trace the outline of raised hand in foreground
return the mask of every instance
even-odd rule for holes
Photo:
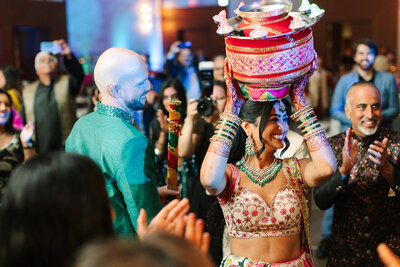
[[[148,234],[155,231],[160,231],[170,233],[182,237],[197,246],[202,252],[206,253],[208,250],[210,240],[210,236],[208,233],[204,233],[204,221],[200,219],[196,220],[196,217],[194,213],[187,215],[186,214],[189,210],[189,202],[187,198],[180,201],[175,199],[163,208],[152,220],[148,226],[147,223],[147,215],[144,209],[141,210],[137,220],[137,230],[139,238],[142,239]]]

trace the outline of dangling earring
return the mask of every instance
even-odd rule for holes
[[[248,156],[249,157],[253,156],[255,153],[254,144],[253,140],[249,135],[246,140],[245,149],[245,151]]]

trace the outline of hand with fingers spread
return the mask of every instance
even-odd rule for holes
[[[196,216],[194,213],[190,213],[186,218],[186,225],[184,234],[184,238],[198,247],[203,253],[207,253],[208,251],[210,240],[210,234],[208,233],[204,233],[204,222],[201,218],[196,220]]]
[[[350,128],[346,130],[346,134],[344,146],[342,150],[342,164],[339,168],[340,173],[347,176],[350,172],[352,168],[357,161],[357,151],[358,141],[354,139],[353,138],[353,132],[351,128]]]
[[[385,266],[390,267],[400,267],[400,258],[384,243],[382,243],[378,245],[377,250],[380,259]]]
[[[137,220],[137,233],[139,238],[143,238],[147,234],[153,231],[162,231],[171,233],[176,234],[176,232],[184,226],[184,217],[189,210],[189,203],[188,199],[184,199],[180,201],[176,199],[167,204],[153,219],[147,226],[147,215],[145,210],[141,209],[140,213]]]
[[[224,68],[227,90],[227,102],[225,106],[225,112],[230,113],[237,115],[239,114],[241,108],[246,101],[240,89],[239,85],[235,79],[234,80],[232,70],[229,63],[227,59],[225,61],[225,70]]]
[[[200,219],[196,219],[196,215],[193,213],[188,214],[190,215],[185,216],[189,209],[189,202],[187,198],[180,201],[176,200],[172,201],[161,210],[153,219],[148,226],[146,222],[147,216],[144,209],[141,210],[137,221],[137,232],[140,239],[144,238],[148,234],[155,231],[162,231],[179,236],[196,245],[203,253],[207,253],[210,241],[210,237],[209,233],[204,233],[204,221]]]

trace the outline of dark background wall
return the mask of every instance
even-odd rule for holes
[[[374,40],[378,46],[382,44],[397,55],[398,43],[398,13],[399,5],[397,0],[384,0],[380,1],[372,0],[314,0],[320,7],[326,10],[326,14],[314,28],[315,48],[325,61],[325,66],[334,67],[343,55],[346,48],[350,48],[355,41],[362,37],[368,37]],[[33,58],[39,50],[40,41],[67,38],[65,3],[59,2],[16,0],[0,0],[0,66],[6,64],[13,64],[25,71],[23,78],[30,80],[34,79]],[[224,54],[224,39],[216,33],[217,26],[211,18],[223,9],[217,6],[202,7],[175,9],[162,9],[162,18],[163,46],[165,54],[175,40],[192,41],[194,51],[203,50],[205,55],[211,58],[218,54]]]
[[[33,66],[34,57],[40,50],[40,41],[48,41],[62,38],[67,39],[65,2],[45,2],[17,0],[0,0],[0,65],[11,64],[24,70],[23,79],[33,80],[35,77]]]
[[[317,0],[316,3],[327,12],[321,20],[314,28],[314,37],[315,47],[318,53],[325,59],[326,65],[331,66],[338,62],[344,52],[345,48],[352,47],[352,44],[360,38],[371,38],[379,46],[384,46],[389,50],[397,54],[398,18],[398,0],[383,0],[379,1],[373,0],[365,0],[361,1],[357,0]],[[345,36],[350,32],[352,36]]]
[[[206,56],[210,58],[216,55],[225,53],[224,38],[216,33],[217,27],[212,18],[212,17],[220,12],[223,8],[216,6],[209,7],[186,8],[180,9],[163,9],[162,14],[162,27],[164,52],[167,53],[172,43],[177,40],[184,41],[191,41],[193,44],[193,51],[203,50]]]
[[[370,38],[375,41],[378,46],[385,46],[388,50],[393,51],[397,56],[398,16],[398,0],[384,0],[380,1],[372,0],[317,0],[315,1],[309,1],[317,4],[326,11],[324,17],[313,27],[315,47],[318,53],[324,60],[325,66],[332,67],[336,66],[340,59],[344,54],[345,48],[351,48],[353,43],[360,38]],[[202,48],[207,56],[211,57],[217,54],[224,53],[224,45],[223,38],[216,34],[216,24],[213,23],[212,16],[218,14],[222,7],[202,7],[200,8],[170,9],[164,9],[162,14],[164,51],[166,53],[174,40],[189,40],[193,42],[194,50]]]

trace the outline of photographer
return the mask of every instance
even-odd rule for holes
[[[202,161],[208,148],[209,143],[209,139],[213,134],[215,126],[219,119],[219,115],[224,109],[226,102],[226,86],[224,82],[220,81],[214,81],[212,93],[209,99],[203,98],[198,101],[194,99],[189,99],[187,110],[187,116],[183,126],[179,140],[179,155],[184,158],[189,158],[195,155],[196,159],[196,164],[199,170],[200,169]],[[199,103],[202,107],[199,115]],[[210,111],[210,104],[211,102],[211,114]]]
[[[194,154],[197,167],[199,171],[210,143],[209,140],[212,136],[216,125],[219,119],[219,114],[224,110],[226,102],[226,86],[224,82],[213,80],[212,93],[210,98],[201,98],[198,102],[194,99],[189,100],[186,119],[183,126],[179,140],[179,156],[185,158],[191,158]],[[191,211],[195,213],[197,217],[205,220],[205,226],[211,234],[211,239],[209,251],[216,263],[222,261],[222,236],[224,225],[224,220],[221,209],[215,196],[207,195],[204,188],[200,182],[199,176],[197,176],[190,191],[189,197],[191,205]]]

